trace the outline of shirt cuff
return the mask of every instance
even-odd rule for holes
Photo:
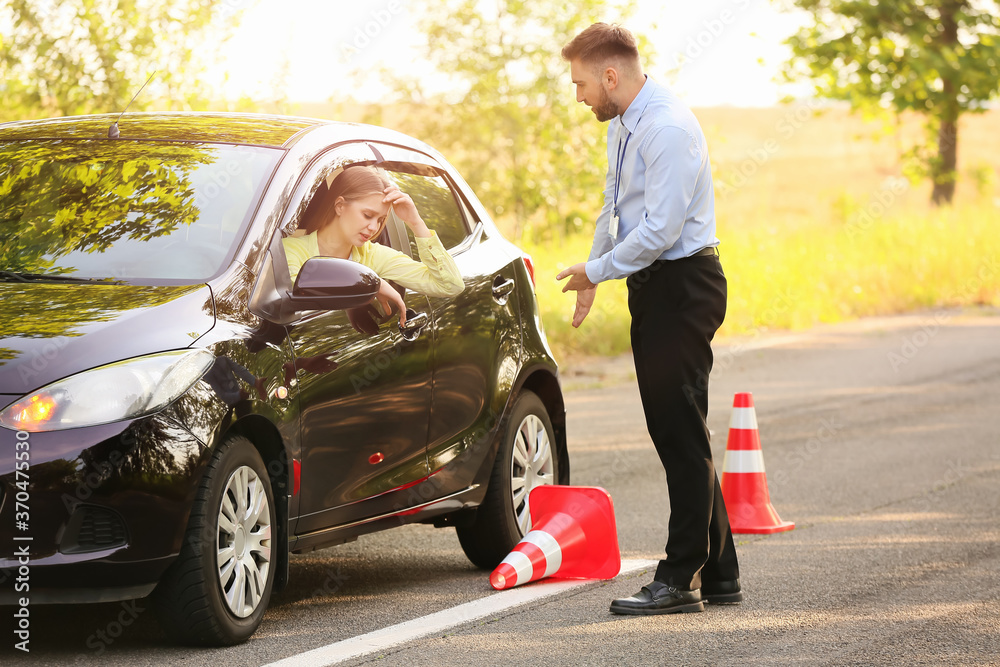
[[[599,258],[588,261],[585,265],[585,272],[589,280],[596,285],[606,279],[601,276],[600,269],[600,258]]]

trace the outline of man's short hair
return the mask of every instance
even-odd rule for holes
[[[634,68],[634,74],[641,73],[639,53],[636,40],[632,33],[622,26],[598,22],[585,29],[563,48],[561,53],[564,60],[576,60],[600,70],[613,61]]]

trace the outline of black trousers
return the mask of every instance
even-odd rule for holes
[[[660,561],[654,579],[681,589],[695,589],[716,582],[738,579],[738,563],[729,522],[713,462],[706,419],[708,410],[708,378],[714,361],[710,344],[726,313],[727,283],[718,256],[705,255],[670,261],[662,260],[627,278],[629,309],[632,317],[631,338],[637,378],[648,430],[666,472],[670,509],[665,559]]]

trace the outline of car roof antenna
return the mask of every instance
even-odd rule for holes
[[[142,85],[116,120],[109,128],[108,133],[108,139],[117,139],[120,137],[120,133],[118,125],[118,122],[134,101],[138,95],[150,81],[157,71],[155,69],[147,79],[147,81]]]

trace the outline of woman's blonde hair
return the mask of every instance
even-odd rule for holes
[[[342,197],[347,201],[357,200],[373,194],[381,194],[391,183],[385,171],[373,166],[347,166],[334,180],[326,193],[319,195],[323,198],[315,204],[315,214],[308,215],[303,228],[308,233],[312,233],[318,230],[334,219],[336,215],[336,204],[338,199]],[[381,228],[375,236],[381,233]]]

